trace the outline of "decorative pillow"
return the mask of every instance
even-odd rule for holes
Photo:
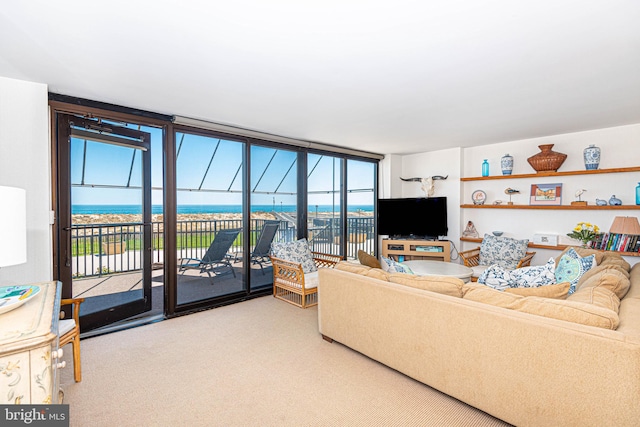
[[[497,264],[502,267],[512,269],[516,268],[521,258],[525,256],[529,239],[519,240],[507,237],[496,236],[485,233],[480,249],[479,260],[480,265],[486,265]]]
[[[407,266],[392,259],[381,256],[381,265],[383,270],[392,273],[401,273],[414,274],[412,270]]]
[[[508,288],[533,288],[541,286],[550,285],[556,283],[555,273],[555,259],[551,257],[546,264],[541,266],[533,266],[510,270],[503,268],[496,264],[491,265],[488,269],[483,272],[478,279],[478,283],[484,284],[498,290],[505,290]]]
[[[374,268],[382,268],[381,265],[380,261],[375,257],[367,253],[362,250],[358,250],[357,256],[360,263],[366,266]]]
[[[304,238],[291,242],[278,242],[272,243],[271,249],[274,256],[287,261],[301,263],[304,273],[308,273],[318,271],[309,248],[307,240]]]
[[[596,265],[595,256],[594,254],[587,256],[583,258],[571,247],[560,259],[555,271],[556,282],[560,283],[565,281],[569,282],[571,286],[569,290],[569,294],[572,294],[575,290],[576,285],[584,273]]]

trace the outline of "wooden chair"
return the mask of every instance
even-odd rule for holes
[[[478,278],[483,270],[489,267],[489,266],[480,265],[479,262],[480,251],[480,247],[478,247],[473,249],[461,252],[459,252],[460,257],[463,261],[465,266],[471,268],[474,272],[471,281],[476,282]],[[525,267],[530,265],[532,259],[536,252],[526,252],[524,257],[520,259],[516,267],[517,268]]]
[[[317,295],[318,275],[317,271],[312,273],[304,273],[300,263],[288,261],[272,256],[271,257],[273,272],[273,293],[274,297],[282,300],[302,308],[314,306],[318,304]],[[312,252],[313,259],[317,268],[332,268],[336,264],[342,260],[341,256],[316,252]]]
[[[61,320],[59,322],[59,348],[61,348],[67,344],[72,343],[73,360],[74,368],[74,378],[76,382],[80,382],[82,378],[81,369],[80,342],[80,325],[79,321],[80,311],[80,305],[84,300],[84,298],[74,298],[70,299],[61,299],[61,306],[72,305],[72,319],[64,319],[64,312],[60,313]]]

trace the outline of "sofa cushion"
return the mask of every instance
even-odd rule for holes
[[[622,270],[618,266],[612,265],[607,266],[598,266],[596,274],[590,276],[584,281],[582,281],[577,289],[580,290],[587,288],[602,288],[607,289],[615,294],[620,299],[624,298],[630,286],[629,274]]]
[[[333,267],[336,269],[362,275],[366,274],[372,268],[367,266],[353,262],[347,261],[340,261]]]
[[[484,265],[498,264],[499,266],[512,269],[516,268],[521,258],[525,256],[529,239],[519,240],[507,237],[497,236],[485,234],[480,249],[479,260],[479,264]]]
[[[602,251],[591,249],[574,246],[567,246],[556,258],[556,266],[560,261],[560,260],[567,252],[572,251],[576,252],[580,257],[586,257],[594,254],[595,260],[597,265],[600,265],[603,261],[603,260],[607,258],[608,254]],[[618,255],[612,253],[611,255]]]
[[[586,288],[582,288],[567,297],[566,301],[571,301],[591,304],[611,310],[619,314],[620,300],[616,295],[616,294],[607,288],[599,287],[588,287]]]
[[[357,256],[360,263],[367,266],[374,268],[382,268],[380,261],[375,257],[369,254],[362,250],[358,250]]]
[[[317,267],[315,263],[310,249],[307,240],[305,238],[290,242],[276,242],[272,243],[271,248],[272,254],[276,257],[287,261],[299,263],[302,265],[303,272],[306,273],[317,271]]]
[[[564,283],[546,285],[537,287],[524,287],[508,288],[503,291],[505,292],[525,296],[533,296],[556,299],[564,299],[567,297],[570,286],[570,282],[562,282]]]
[[[571,301],[531,296],[523,296],[505,292],[501,292],[483,285],[475,284],[471,285],[467,284],[463,289],[464,299],[493,305],[504,308],[561,320],[609,329],[616,329],[619,323],[618,312],[596,304],[579,301]]]
[[[381,259],[381,265],[383,270],[392,273],[402,273],[413,274],[413,272],[408,266],[398,262],[390,258],[382,256]]]
[[[389,281],[395,283],[419,289],[435,292],[460,298],[462,295],[462,290],[464,283],[461,279],[453,277],[441,276],[421,276],[406,274],[397,273],[389,275]]]
[[[554,258],[550,258],[546,264],[541,266],[532,266],[515,269],[506,269],[496,264],[491,265],[482,273],[478,279],[478,283],[485,284],[495,289],[502,290],[509,288],[525,287],[530,288],[553,284],[556,283],[555,272],[555,262]]]
[[[387,272],[380,269],[374,268],[369,269],[365,274],[367,277],[371,277],[376,279],[385,281],[389,281],[389,278],[392,273]]]
[[[572,285],[569,290],[569,294],[572,294],[575,290],[576,286],[583,274],[596,265],[595,254],[582,257],[572,248],[569,248],[560,259],[555,270],[555,276],[557,284],[567,281]]]

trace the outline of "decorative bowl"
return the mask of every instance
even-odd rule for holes
[[[501,236],[503,233],[503,231],[492,231],[492,234],[495,236]]]

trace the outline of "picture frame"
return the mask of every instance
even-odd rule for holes
[[[532,184],[530,194],[530,205],[551,206],[559,206],[562,202],[562,183],[550,183],[548,184]]]

